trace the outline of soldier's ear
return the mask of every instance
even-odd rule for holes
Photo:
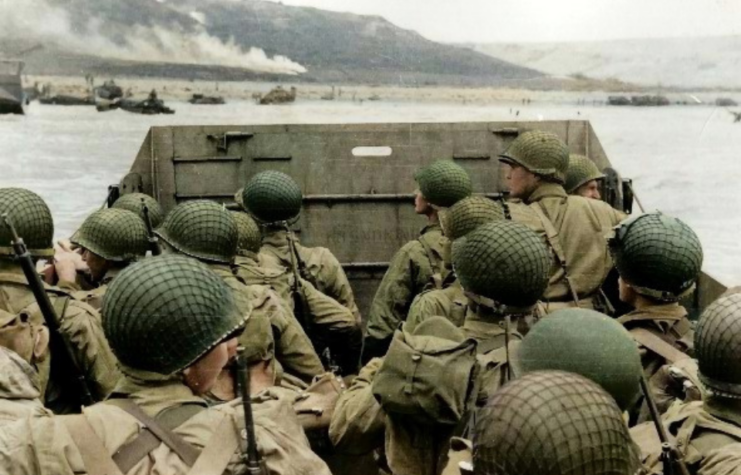
[[[33,351],[33,358],[37,363],[45,360],[49,352],[49,347],[50,335],[47,327],[42,325],[38,327],[34,326],[33,333],[34,342]]]

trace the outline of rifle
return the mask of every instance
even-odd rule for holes
[[[681,475],[691,475],[686,465],[674,442],[671,441],[665,427],[661,421],[658,409],[648,386],[645,375],[642,372],[640,381],[641,389],[647,402],[648,408],[661,442],[662,448],[662,453],[661,458],[664,469],[663,473],[666,475],[673,475],[678,472]]]
[[[294,313],[308,335],[310,333],[311,319],[311,312],[301,282],[302,277],[299,269],[299,265],[304,265],[297,253],[293,234],[286,223],[285,229],[287,233],[289,246],[289,250],[291,262],[291,269],[294,275],[294,280],[291,287],[291,291],[294,302]]]
[[[162,252],[157,236],[154,233],[153,227],[149,213],[148,207],[145,203],[143,198],[142,201],[142,208],[144,221],[146,225],[150,250],[153,256],[159,256]]]
[[[252,475],[267,475],[266,467],[258,450],[257,446],[251,402],[250,389],[250,376],[244,351],[244,347],[240,346],[237,350],[236,365],[238,391],[241,396],[245,421],[246,441],[246,449],[242,456],[244,462],[247,470],[246,473]]]
[[[6,227],[10,230],[12,237],[12,243],[17,259],[21,265],[22,269],[37,302],[46,324],[54,341],[62,348],[68,364],[74,374],[79,386],[82,404],[86,406],[94,404],[94,400],[84,375],[76,359],[70,343],[61,333],[58,317],[50,301],[40,277],[36,270],[33,260],[22,238],[18,234],[7,213],[3,213],[2,218]]]

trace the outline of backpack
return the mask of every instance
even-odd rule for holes
[[[386,356],[372,383],[372,393],[386,412],[407,416],[420,423],[453,425],[458,424],[467,412],[475,395],[474,387],[478,372],[476,342],[472,339],[456,341],[437,336],[422,334],[414,334],[403,328],[396,331]]]

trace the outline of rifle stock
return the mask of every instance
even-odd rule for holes
[[[82,405],[92,405],[95,401],[82,371],[68,340],[63,336],[60,330],[59,320],[48,296],[40,276],[37,272],[32,257],[23,240],[18,234],[7,213],[1,215],[4,223],[11,233],[14,251],[36,300],[52,338],[57,341],[62,349],[68,364],[74,374],[79,386]]]

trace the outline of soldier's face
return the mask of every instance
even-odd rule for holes
[[[526,200],[538,186],[541,180],[538,177],[521,166],[512,164],[505,164],[505,175],[510,193],[511,197]]]
[[[85,249],[82,255],[82,259],[87,265],[91,275],[94,280],[98,281],[103,278],[109,267],[109,262],[102,257],[86,249]]]
[[[427,201],[419,190],[415,190],[415,213],[420,214],[427,214],[431,212],[432,208],[428,201]]]
[[[599,200],[601,197],[597,180],[591,180],[580,187],[576,190],[575,194],[583,197],[588,198]]]
[[[230,348],[236,348],[236,337],[219,344],[188,368],[184,372],[184,383],[197,395],[202,395],[209,391],[215,384],[221,372],[228,362],[230,358]]]

